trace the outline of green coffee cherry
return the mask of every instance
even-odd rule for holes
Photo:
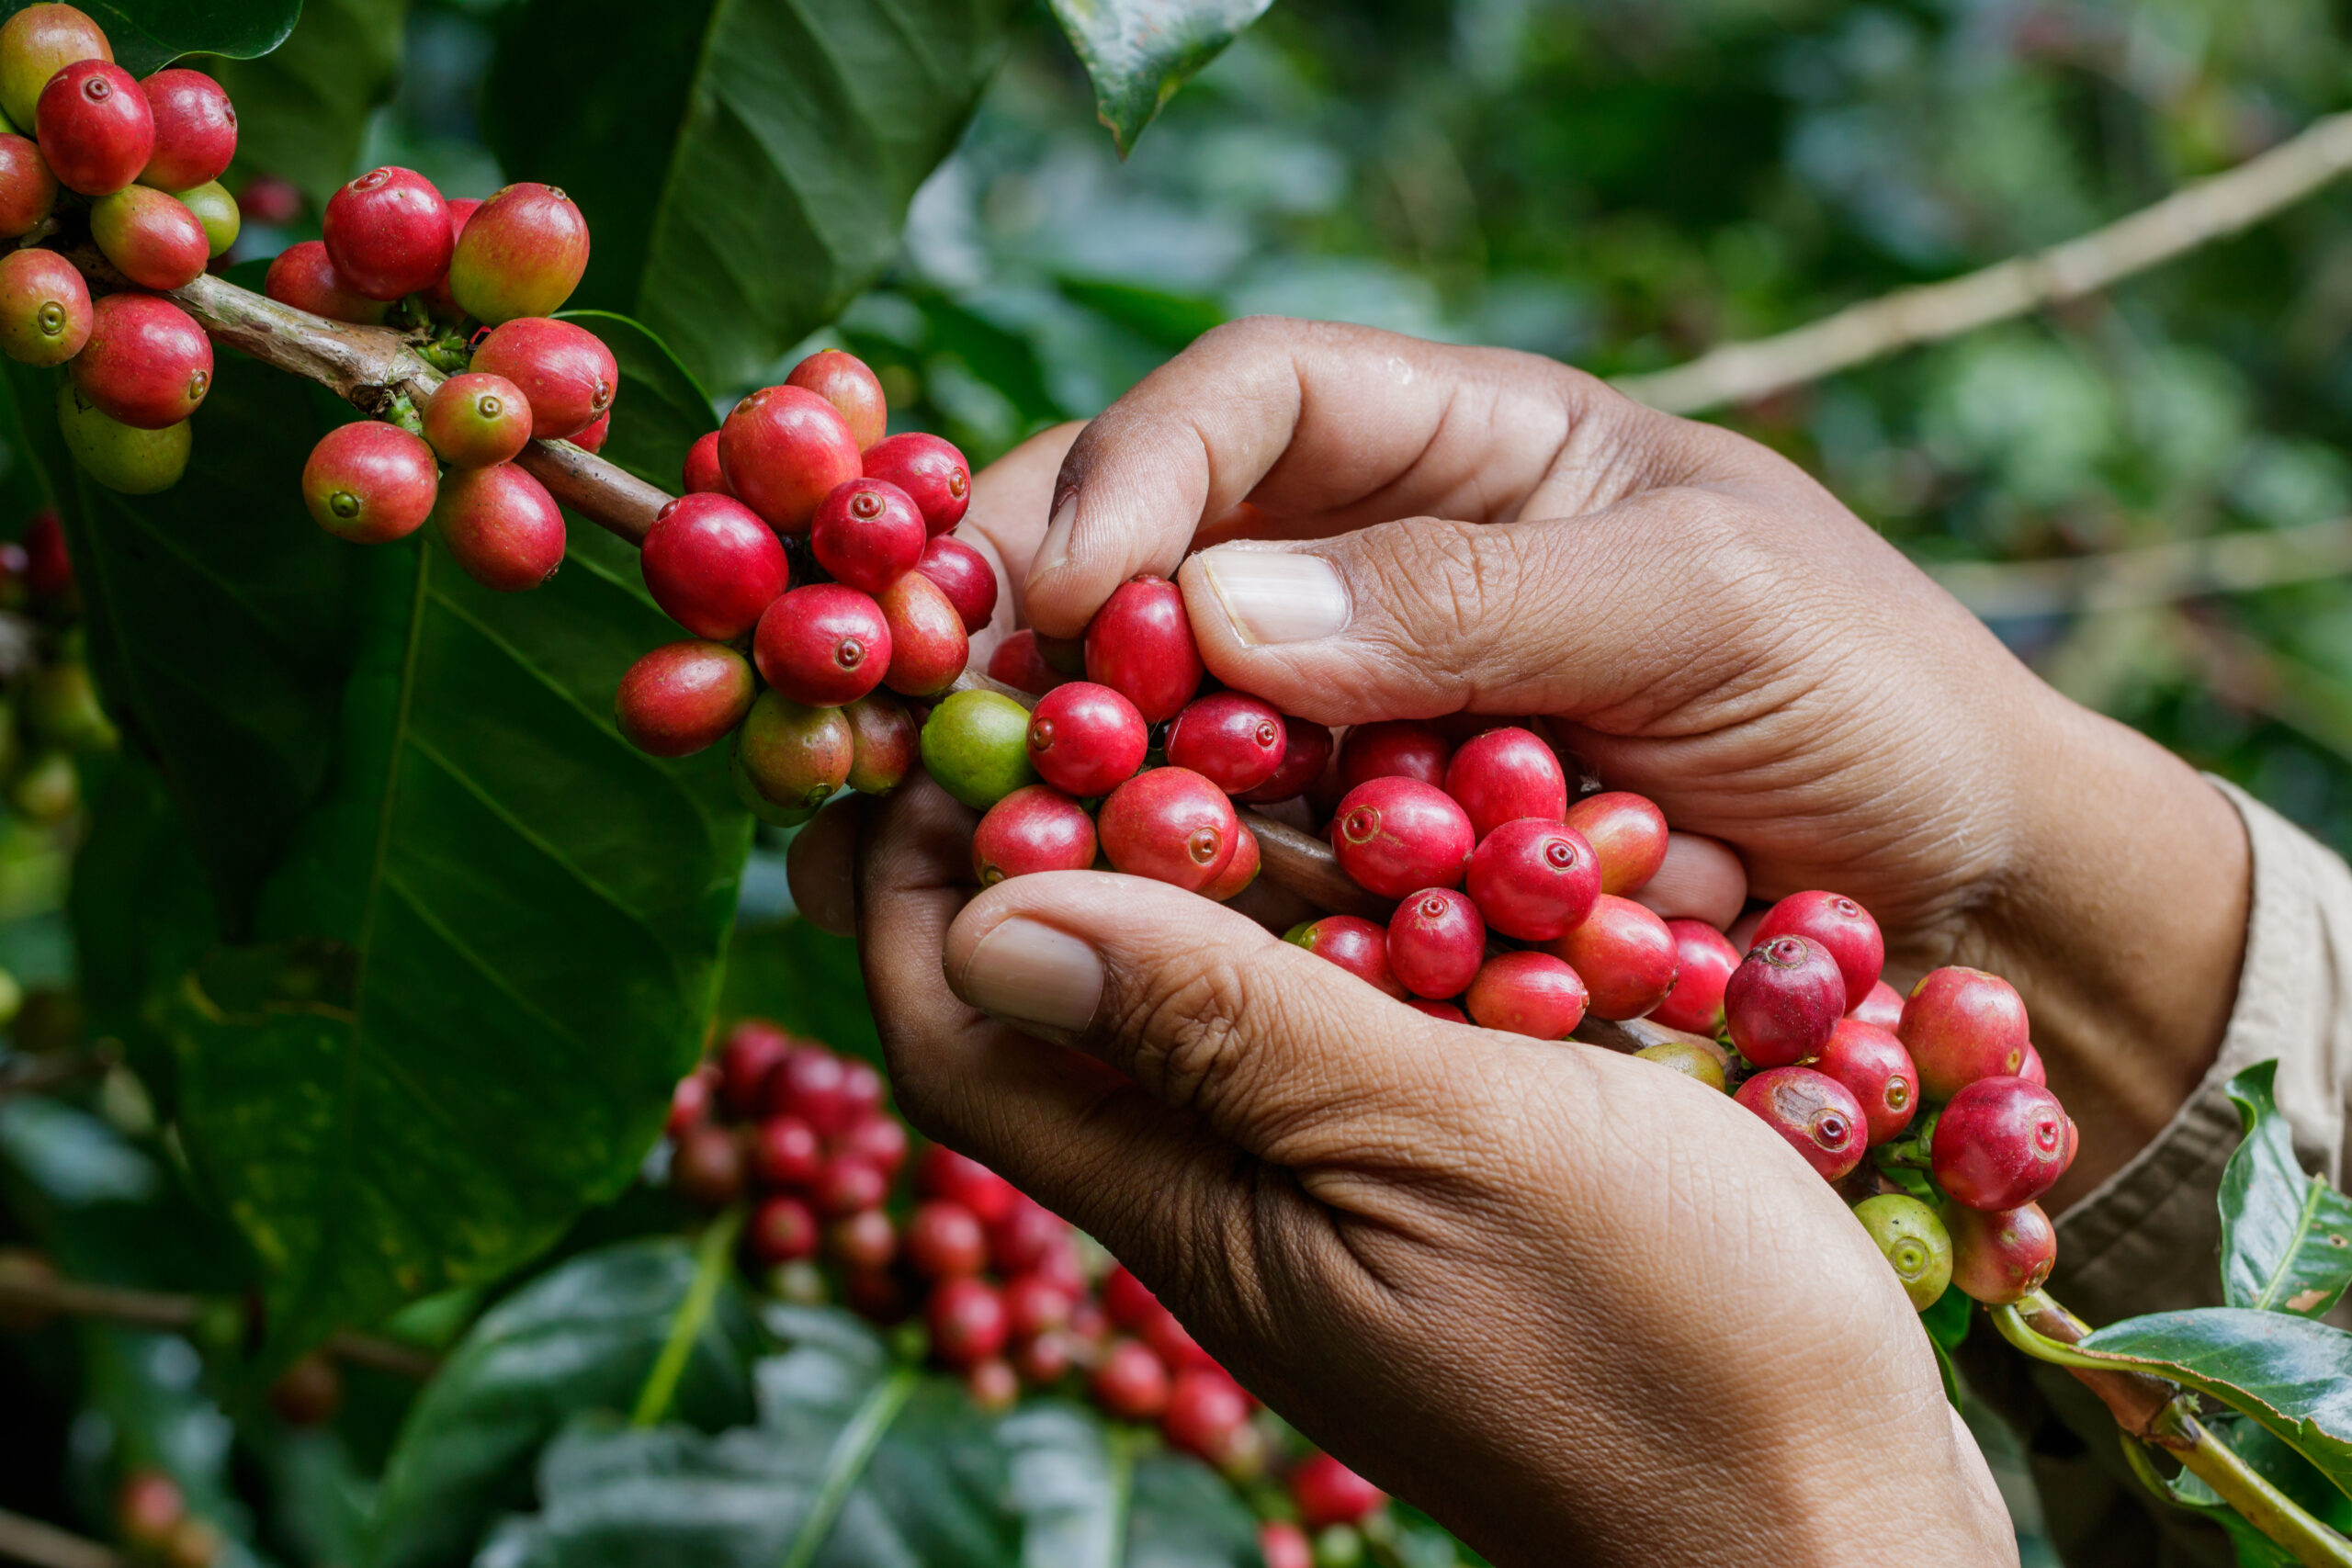
[[[1940,1298],[1951,1282],[1953,1258],[1951,1239],[1941,1219],[1926,1203],[1904,1194],[1879,1194],[1855,1206],[1853,1213],[1899,1278],[1916,1311],[1924,1311]]]
[[[229,252],[241,233],[242,212],[233,196],[217,180],[177,193],[178,198],[196,217],[206,233],[210,256],[217,257]]]
[[[796,704],[771,690],[756,700],[735,736],[732,766],[739,794],[762,819],[785,827],[805,821],[845,783],[854,759],[854,735],[849,722],[838,708],[816,708]]]
[[[59,386],[58,411],[65,443],[76,461],[97,483],[122,493],[139,495],[157,493],[175,484],[185,472],[192,445],[192,433],[187,420],[155,430],[137,429],[112,419],[85,399],[70,379]]]
[[[951,795],[978,810],[985,810],[1017,789],[1038,781],[1025,741],[1031,714],[1020,703],[995,692],[966,691],[954,693],[933,708],[921,733],[922,758],[926,770]]]
[[[1720,1091],[1726,1090],[1725,1065],[1729,1055],[1713,1043],[1668,1041],[1635,1052],[1636,1057],[1663,1066]]]

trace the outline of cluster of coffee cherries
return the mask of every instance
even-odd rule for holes
[[[24,364],[72,367],[58,393],[58,414],[68,448],[98,482],[129,493],[152,493],[177,481],[190,453],[189,420],[210,387],[214,363],[209,339],[188,313],[160,295],[190,283],[233,243],[241,225],[238,203],[218,181],[235,152],[238,123],[227,94],[208,75],[173,67],[138,80],[115,64],[107,33],[86,15],[67,4],[33,4],[0,24],[0,234],[18,244],[0,259],[0,350]],[[90,242],[120,288],[94,299],[83,271],[62,251]]]
[[[733,734],[732,767],[739,795],[761,818],[784,827],[804,821],[840,788],[884,794],[899,784],[917,760],[917,724],[905,702],[936,699],[965,671],[970,634],[988,625],[997,602],[997,579],[984,557],[950,535],[970,502],[971,470],[954,445],[929,434],[888,434],[885,395],[871,368],[849,353],[825,349],[800,362],[782,384],[751,393],[689,452],[683,495],[664,507],[643,541],[640,570],[651,596],[692,637],[650,650],[626,673],[616,699],[618,726],[633,743],[655,756],[684,756]]]
[[[758,1019],[734,1024],[711,1059],[676,1086],[667,1126],[671,1188],[694,1204],[714,1211],[744,1205],[741,1259],[763,1290],[785,1300],[812,1304],[838,1300],[873,1323],[893,1328],[920,1325],[930,1360],[960,1377],[981,1407],[1009,1409],[1025,1390],[1081,1391],[1110,1417],[1156,1427],[1164,1440],[1248,1487],[1265,1513],[1265,1555],[1276,1568],[1305,1568],[1318,1543],[1325,1562],[1348,1562],[1351,1538],[1374,1522],[1385,1496],[1327,1455],[1299,1450],[1133,1274],[1109,1261],[1066,1222],[981,1165],[938,1145],[911,1156],[908,1130],[888,1109],[884,1081],[874,1068]],[[1263,1484],[1278,1470],[1287,1484],[1278,1492]],[[910,1166],[912,1194],[899,1190]]]

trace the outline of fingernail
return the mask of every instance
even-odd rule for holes
[[[1103,965],[1093,949],[1081,940],[1034,919],[1013,916],[1001,923],[978,943],[964,964],[958,991],[968,1004],[999,1018],[1074,1032],[1084,1029],[1094,1017],[1104,982]]]
[[[1220,546],[1202,553],[1199,558],[1216,599],[1240,641],[1247,645],[1287,644],[1328,638],[1344,630],[1350,615],[1349,594],[1336,569],[1327,560],[1312,554]]]
[[[1066,558],[1078,509],[1078,491],[1072,489],[1061,494],[1050,516],[1048,527],[1032,564],[1032,575],[1040,574],[1059,568]]]

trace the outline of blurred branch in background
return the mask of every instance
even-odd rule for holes
[[[125,1559],[106,1546],[29,1517],[0,1508],[0,1561],[28,1564],[34,1568],[119,1568]]]
[[[50,1315],[88,1318],[181,1334],[196,1327],[206,1308],[206,1300],[193,1295],[101,1285],[31,1274],[0,1272],[0,1309],[35,1320]],[[438,1367],[437,1356],[392,1340],[345,1330],[332,1335],[323,1348],[339,1360],[419,1380],[429,1378]]]
[[[2352,571],[2352,517],[2289,529],[2237,532],[2083,557],[2017,562],[1959,562],[1933,564],[1927,569],[1954,596],[1981,618],[2002,619],[2143,607],[2214,593],[2241,592],[2323,579]]]
[[[2204,671],[2213,690],[2224,700],[2287,726],[2341,758],[2352,760],[2352,685],[2317,667],[2283,654],[2258,638],[2210,618],[2183,614],[2172,617],[2176,642]]]
[[[84,1077],[101,1076],[116,1064],[117,1056],[109,1052],[88,1051],[40,1055],[11,1057],[0,1062],[0,1102],[18,1094],[43,1092]]]

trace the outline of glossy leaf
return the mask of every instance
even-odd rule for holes
[[[2226,1088],[2245,1126],[2245,1137],[2224,1169],[2219,1195],[2222,1221],[2222,1275],[2226,1299],[2232,1306],[2324,1317],[2352,1283],[2352,1199],[2305,1173],[2293,1147],[2290,1126],[2278,1110],[2273,1094],[2276,1061],[2262,1063],[2234,1076]]]
[[[316,214],[339,184],[354,175],[370,116],[392,96],[401,69],[408,0],[302,0],[300,22],[279,48],[257,60],[220,62],[216,73],[239,109],[240,166],[281,175],[301,187]]]
[[[1170,96],[1270,7],[1272,0],[1050,0],[1053,8],[1094,86],[1099,116],[1124,156]]]
[[[78,6],[105,29],[117,62],[135,75],[144,75],[184,54],[206,54],[246,59],[266,53],[286,39],[303,8],[303,0],[75,0]],[[0,0],[0,18],[24,9],[38,0]]]
[[[663,342],[637,321],[607,311],[566,311],[561,316],[597,335],[613,353],[621,374],[621,386],[613,406],[612,426],[600,455],[635,476],[674,494],[681,490],[685,455],[695,440],[718,426],[709,397]]]

